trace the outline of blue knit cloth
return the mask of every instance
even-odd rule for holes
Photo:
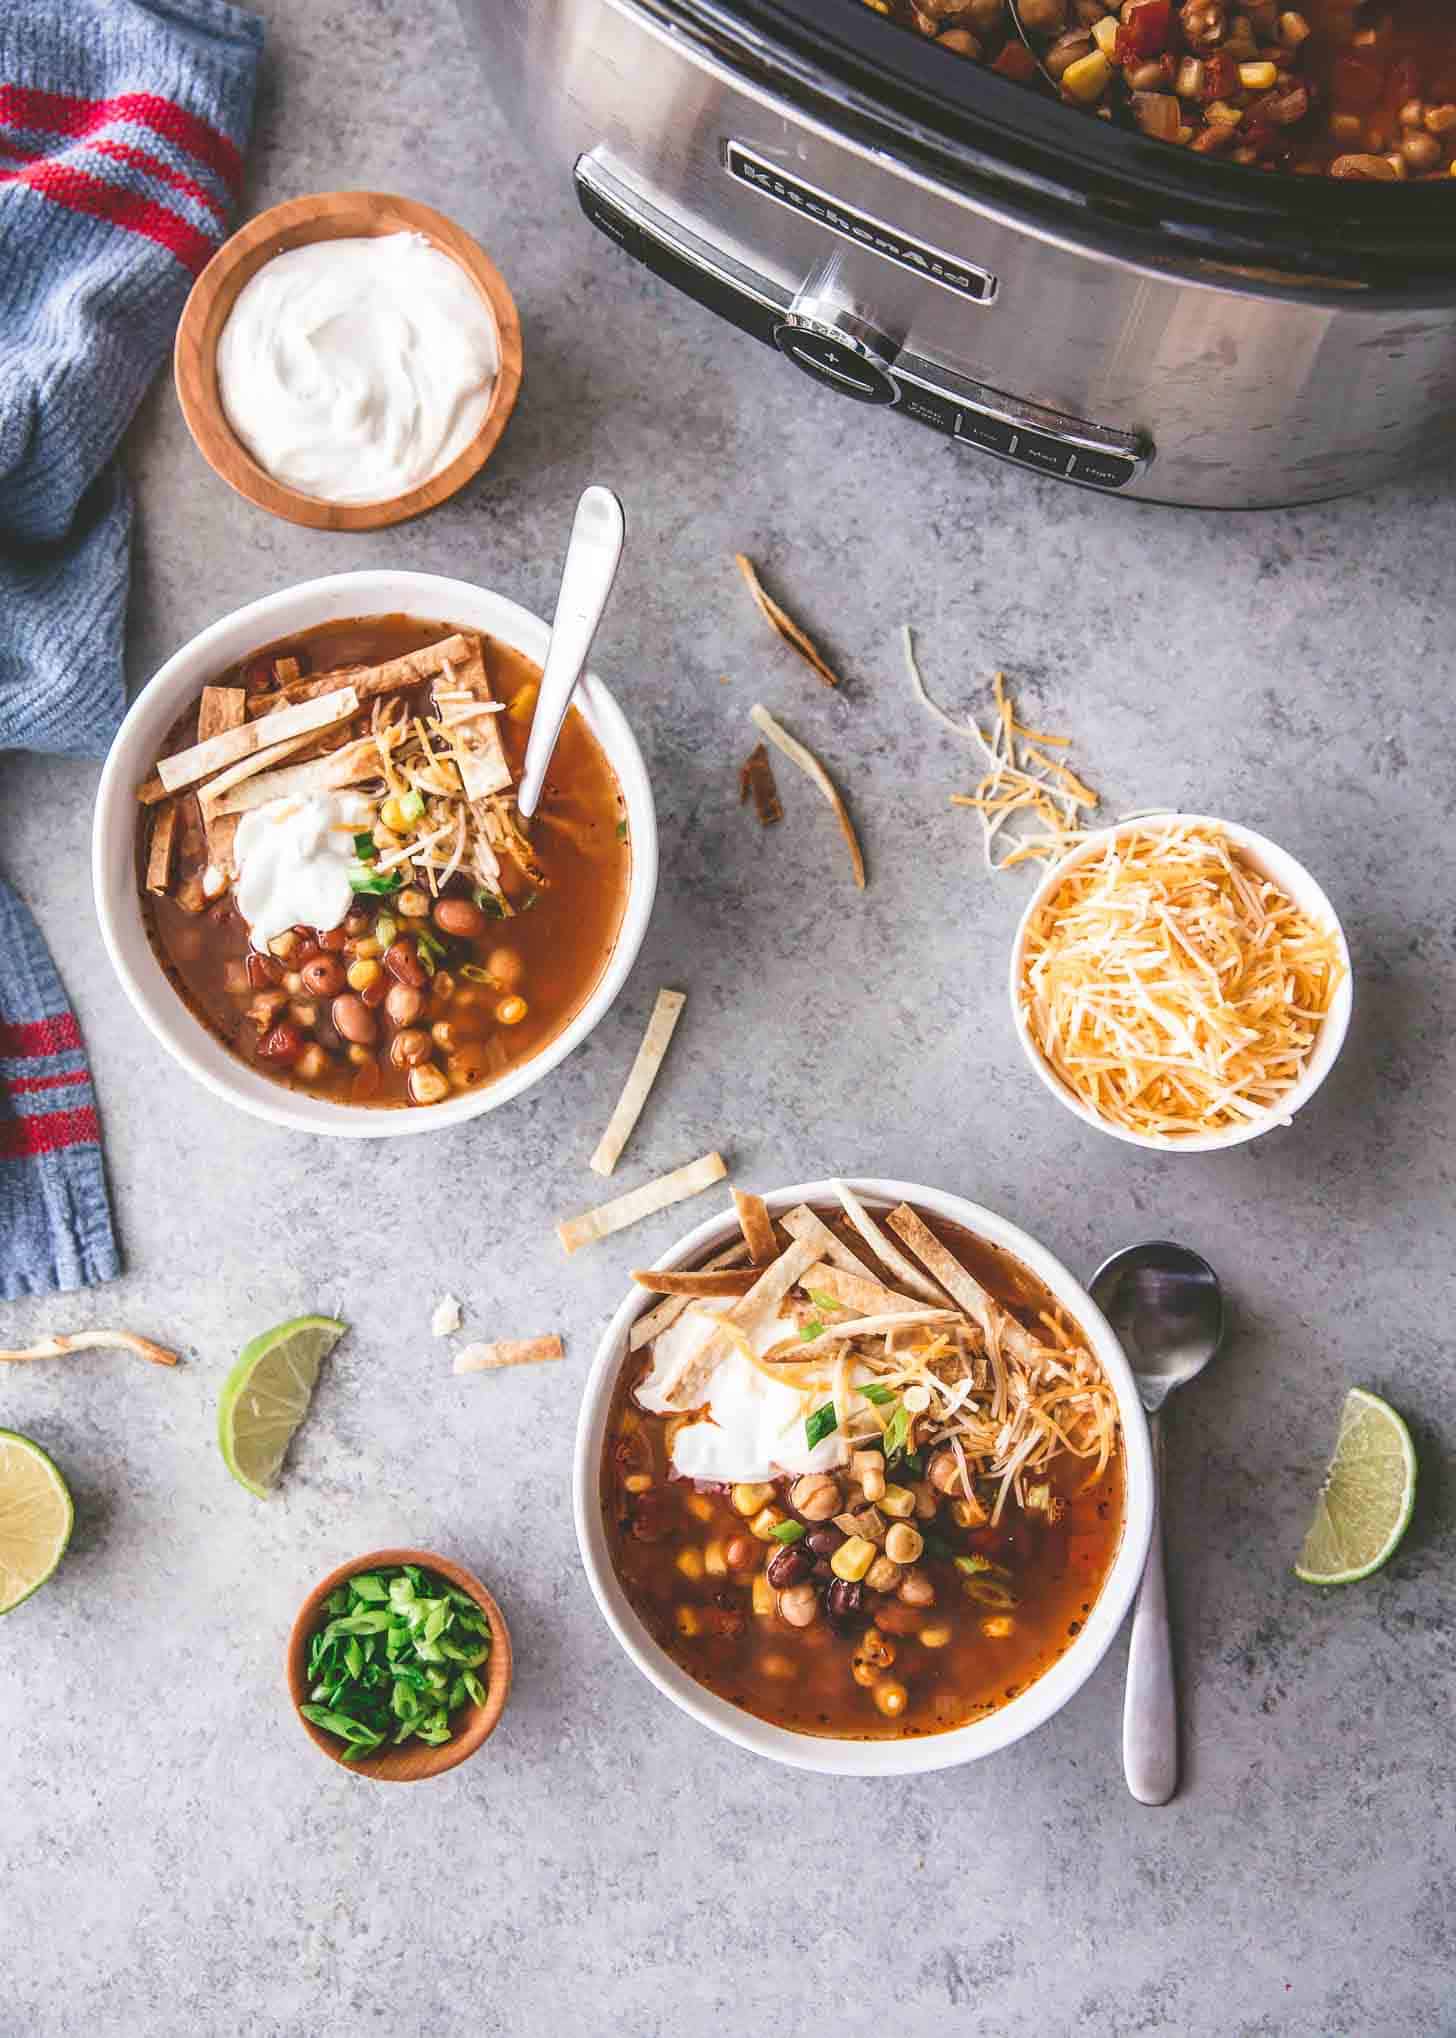
[[[0,0],[0,747],[92,758],[105,754],[125,708],[122,649],[129,566],[130,502],[113,456],[140,399],[167,353],[190,285],[223,237],[238,194],[262,39],[258,21],[222,0]],[[90,1079],[75,1019],[31,915],[0,879],[0,1299],[110,1279],[118,1270]]]

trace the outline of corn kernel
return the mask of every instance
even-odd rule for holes
[[[935,1649],[945,1647],[950,1642],[952,1631],[948,1625],[940,1624],[921,1628],[919,1632],[919,1640],[923,1646]]]
[[[969,1528],[984,1525],[987,1519],[984,1509],[975,1501],[960,1499],[952,1502],[950,1512],[956,1525],[963,1528]]]
[[[750,1532],[762,1542],[772,1539],[774,1529],[783,1523],[786,1518],[783,1510],[776,1506],[764,1506],[749,1523]]]
[[[888,1531],[885,1544],[885,1556],[898,1565],[911,1565],[918,1561],[923,1552],[924,1540],[921,1534],[903,1521],[895,1521]]]
[[[759,1666],[764,1675],[787,1681],[797,1675],[795,1663],[787,1656],[778,1652],[772,1652],[762,1657]]]
[[[678,1634],[684,1638],[691,1638],[701,1634],[701,1621],[698,1611],[690,1606],[679,1606],[674,1614]]]
[[[685,1503],[687,1510],[704,1523],[710,1521],[713,1515],[712,1502],[702,1495],[695,1493],[687,1496]]]
[[[410,824],[403,810],[400,799],[394,795],[384,801],[380,809],[380,819],[384,826],[396,833],[404,834],[409,828]]]
[[[752,1516],[773,1499],[774,1489],[771,1484],[759,1484],[739,1483],[732,1487],[730,1496],[731,1504],[736,1512],[744,1516]]]
[[[708,1575],[715,1577],[723,1577],[727,1575],[728,1569],[723,1542],[718,1539],[712,1539],[705,1546],[703,1555],[704,1567]]]
[[[1277,67],[1271,60],[1252,61],[1238,65],[1240,84],[1244,89],[1254,91],[1265,91],[1273,88],[1277,82],[1278,74]]]
[[[880,1674],[876,1667],[857,1655],[851,1662],[851,1674],[854,1681],[864,1688],[873,1688]]]
[[[876,1503],[882,1500],[887,1490],[887,1483],[882,1460],[877,1455],[877,1463],[866,1469],[862,1476],[862,1486],[864,1498],[868,1503]]]
[[[640,1494],[650,1490],[653,1483],[651,1475],[644,1473],[635,1473],[626,1477],[623,1482],[626,1491],[633,1494]]]
[[[848,1582],[861,1581],[874,1561],[877,1553],[874,1545],[863,1537],[851,1536],[830,1557],[831,1568],[837,1577]]]
[[[1243,111],[1226,101],[1212,101],[1204,108],[1206,122],[1219,126],[1236,127],[1243,120]]]
[[[1116,16],[1108,14],[1094,24],[1091,31],[1094,42],[1103,55],[1109,58],[1113,56],[1116,44],[1119,24]]]
[[[756,1616],[770,1616],[775,1610],[775,1597],[773,1589],[769,1584],[765,1573],[760,1571],[753,1577],[751,1589],[752,1597],[752,1610]]]
[[[529,1008],[526,1000],[517,995],[511,995],[501,1000],[496,1009],[496,1018],[502,1025],[511,1026],[517,1025],[527,1016]]]
[[[371,959],[356,959],[347,969],[347,980],[350,988],[356,991],[362,991],[378,980],[382,974],[382,966],[378,961]]]
[[[907,1519],[914,1514],[915,1507],[915,1494],[909,1489],[896,1484],[888,1484],[876,1503],[883,1513],[899,1519]]]
[[[688,1546],[678,1551],[675,1561],[676,1566],[682,1575],[694,1581],[701,1579],[704,1574],[704,1564],[701,1552],[694,1547]]]
[[[905,1711],[908,1701],[908,1693],[903,1685],[892,1679],[882,1679],[874,1688],[874,1699],[877,1707],[886,1717],[898,1717]]]
[[[1091,104],[1103,95],[1112,78],[1112,68],[1107,58],[1100,49],[1095,49],[1070,65],[1062,74],[1060,84],[1064,94],[1080,103]]]
[[[984,1619],[980,1622],[981,1632],[989,1638],[996,1639],[1006,1638],[1011,1635],[1014,1629],[1014,1622],[1011,1617],[1002,1615]]]

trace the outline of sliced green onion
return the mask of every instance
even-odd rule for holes
[[[838,1415],[833,1401],[818,1406],[805,1420],[805,1431],[808,1447],[812,1449],[838,1428]]]
[[[476,904],[491,917],[501,919],[505,918],[505,911],[499,896],[487,887],[481,886],[476,888],[473,895]]]
[[[381,874],[361,864],[350,866],[348,875],[352,890],[357,894],[382,896],[394,893],[402,887],[403,879],[398,869]]]
[[[824,1323],[819,1318],[810,1318],[800,1329],[798,1334],[801,1342],[807,1343],[822,1335],[825,1329]]]
[[[422,959],[433,973],[434,966],[446,959],[447,951],[443,943],[428,930],[420,927],[414,934]]]
[[[771,1531],[772,1538],[780,1544],[791,1545],[803,1537],[807,1532],[805,1526],[797,1521],[789,1520],[775,1526]]]
[[[374,856],[376,847],[372,831],[363,831],[353,835],[352,842],[355,857],[362,861],[368,861]]]
[[[621,841],[626,840],[628,831],[626,820],[619,820],[616,826],[616,840]]]
[[[895,1390],[880,1383],[868,1382],[856,1390],[865,1399],[876,1405],[883,1405],[894,1398]]]
[[[882,1447],[887,1460],[893,1457],[903,1450],[908,1437],[911,1418],[902,1401],[896,1405],[882,1439]]]
[[[469,981],[494,987],[494,981],[490,972],[481,966],[474,963],[466,963],[460,966],[459,973]]]
[[[1019,1604],[1018,1596],[1005,1584],[995,1578],[975,1577],[965,1580],[964,1589],[968,1596],[977,1602],[1003,1611],[1010,1610]]]
[[[414,788],[401,795],[396,796],[399,811],[403,819],[409,822],[416,822],[423,816],[425,809],[424,798],[418,789]]]
[[[821,1292],[811,1289],[807,1291],[810,1301],[819,1309],[834,1312],[840,1310],[843,1305],[839,1304],[835,1299]]]

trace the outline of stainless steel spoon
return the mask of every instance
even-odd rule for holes
[[[1178,1724],[1167,1602],[1162,1529],[1163,1446],[1160,1410],[1169,1391],[1197,1376],[1219,1350],[1226,1324],[1218,1277],[1206,1261],[1193,1250],[1164,1240],[1122,1249],[1105,1261],[1092,1278],[1089,1290],[1120,1339],[1136,1377],[1139,1394],[1149,1418],[1154,1464],[1154,1521],[1152,1542],[1133,1617],[1124,1710],[1123,1752],[1126,1781],[1134,1797],[1148,1806],[1166,1803],[1174,1794],[1178,1776]]]
[[[1016,33],[1045,81],[1057,93],[1060,89],[1057,80],[1049,70],[1021,17],[1018,0],[1006,0],[1006,6]]]
[[[625,536],[624,514],[619,498],[607,488],[595,484],[584,491],[578,503],[562,574],[548,651],[530,731],[517,799],[519,816],[528,820],[537,808],[549,764],[615,580]]]

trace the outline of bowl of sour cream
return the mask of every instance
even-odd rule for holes
[[[289,521],[321,528],[361,530],[402,522],[446,500],[484,467],[505,428],[518,393],[523,355],[519,321],[508,285],[483,248],[444,215],[413,201],[373,192],[340,192],[289,200],[249,222],[217,252],[191,291],[178,331],[173,364],[180,406],[195,442],[214,470],[246,499]]]

